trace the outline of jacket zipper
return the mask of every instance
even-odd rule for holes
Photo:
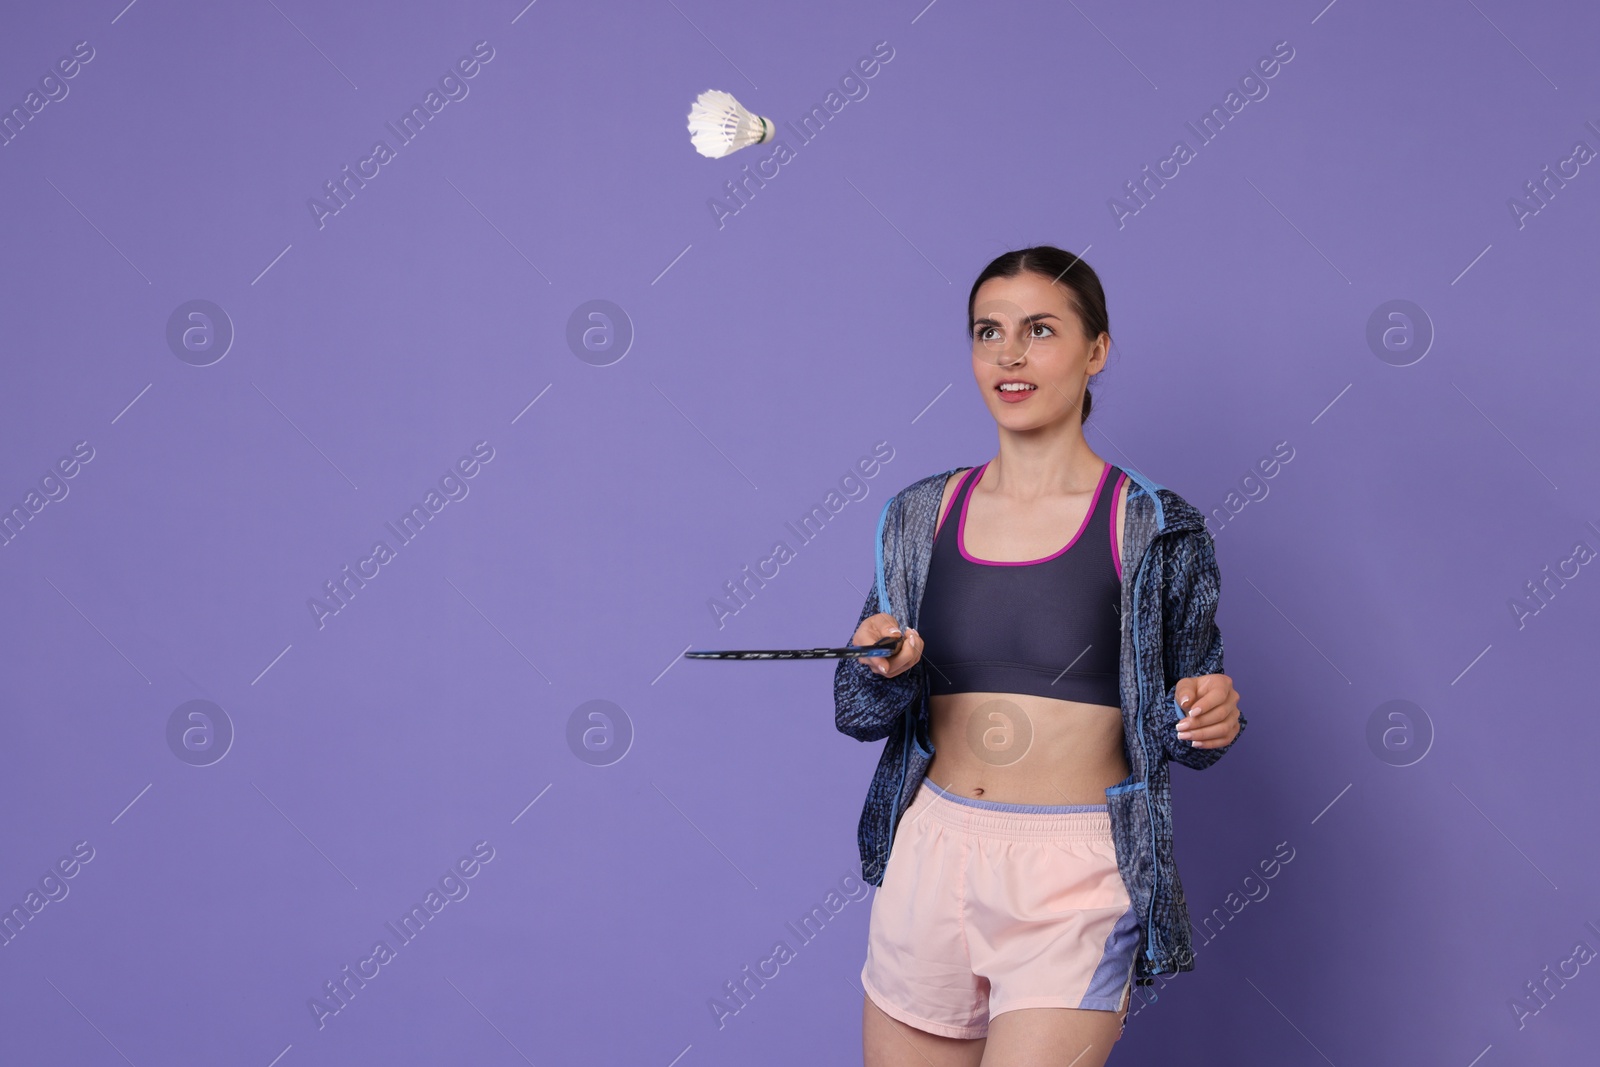
[[[1148,940],[1149,931],[1153,931],[1153,917],[1154,903],[1159,885],[1160,870],[1154,821],[1153,800],[1150,795],[1149,784],[1149,772],[1150,760],[1147,739],[1143,729],[1144,702],[1141,698],[1136,714],[1136,729],[1144,757],[1143,778],[1152,851],[1151,862],[1153,878],[1145,925]],[[1136,687],[1143,677],[1139,665],[1139,648],[1138,629],[1140,618],[1138,611],[1138,596],[1142,583],[1142,574],[1147,564],[1151,549],[1162,533],[1158,531],[1152,537],[1143,554],[1135,576],[1135,585],[1132,600],[1135,664]],[[1154,959],[1151,946],[1146,944],[1146,959]]]
[[[891,802],[894,813],[887,841],[880,842],[878,860],[880,879],[886,870],[887,859],[901,817],[900,800],[903,796],[908,771],[909,755],[914,738],[917,721],[920,717],[922,696],[920,682],[918,697],[905,713],[907,722],[902,741],[902,759],[896,792]],[[887,501],[883,514],[880,518],[876,548],[880,576],[882,573],[882,524],[887,512]],[[892,606],[888,604],[887,590],[881,586],[880,607],[886,610]]]
[[[901,766],[897,789],[892,801],[896,814],[892,820],[888,840],[880,844],[880,857],[879,861],[880,873],[886,870],[887,854],[892,844],[901,816],[900,801],[903,796],[908,769],[910,749],[913,743],[916,724],[915,718],[920,716],[920,695],[919,701],[906,710],[907,726],[904,732]]]

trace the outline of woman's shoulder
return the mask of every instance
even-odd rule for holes
[[[1210,537],[1204,513],[1175,491],[1166,487],[1162,487],[1157,490],[1157,496],[1160,500],[1163,520],[1161,527],[1163,531],[1187,533],[1208,540]]]
[[[1146,507],[1154,510],[1154,525],[1157,532],[1206,531],[1205,515],[1177,491],[1154,480],[1144,473],[1128,467],[1120,467],[1129,477],[1128,507]]]
[[[889,508],[904,508],[918,502],[925,502],[930,499],[937,501],[941,499],[951,478],[965,471],[972,469],[972,465],[963,465],[922,477],[905,486],[891,497],[885,506]]]

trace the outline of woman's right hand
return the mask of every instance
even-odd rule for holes
[[[897,653],[890,657],[854,657],[859,662],[882,677],[894,677],[913,667],[920,659],[924,643],[914,628],[908,628]],[[898,635],[902,632],[893,616],[886,613],[878,613],[863,620],[849,643],[856,646],[871,645],[884,638]]]

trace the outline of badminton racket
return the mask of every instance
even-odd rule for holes
[[[899,651],[903,635],[896,635],[884,638],[872,645],[824,648],[768,650],[691,650],[684,653],[685,658],[745,660],[837,659],[851,657],[891,657]]]

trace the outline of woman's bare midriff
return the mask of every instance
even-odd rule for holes
[[[930,738],[935,752],[927,776],[944,790],[975,799],[1002,803],[1052,805],[1106,803],[1105,790],[1131,773],[1125,756],[1121,708],[1020,694],[960,693],[930,697]]]

